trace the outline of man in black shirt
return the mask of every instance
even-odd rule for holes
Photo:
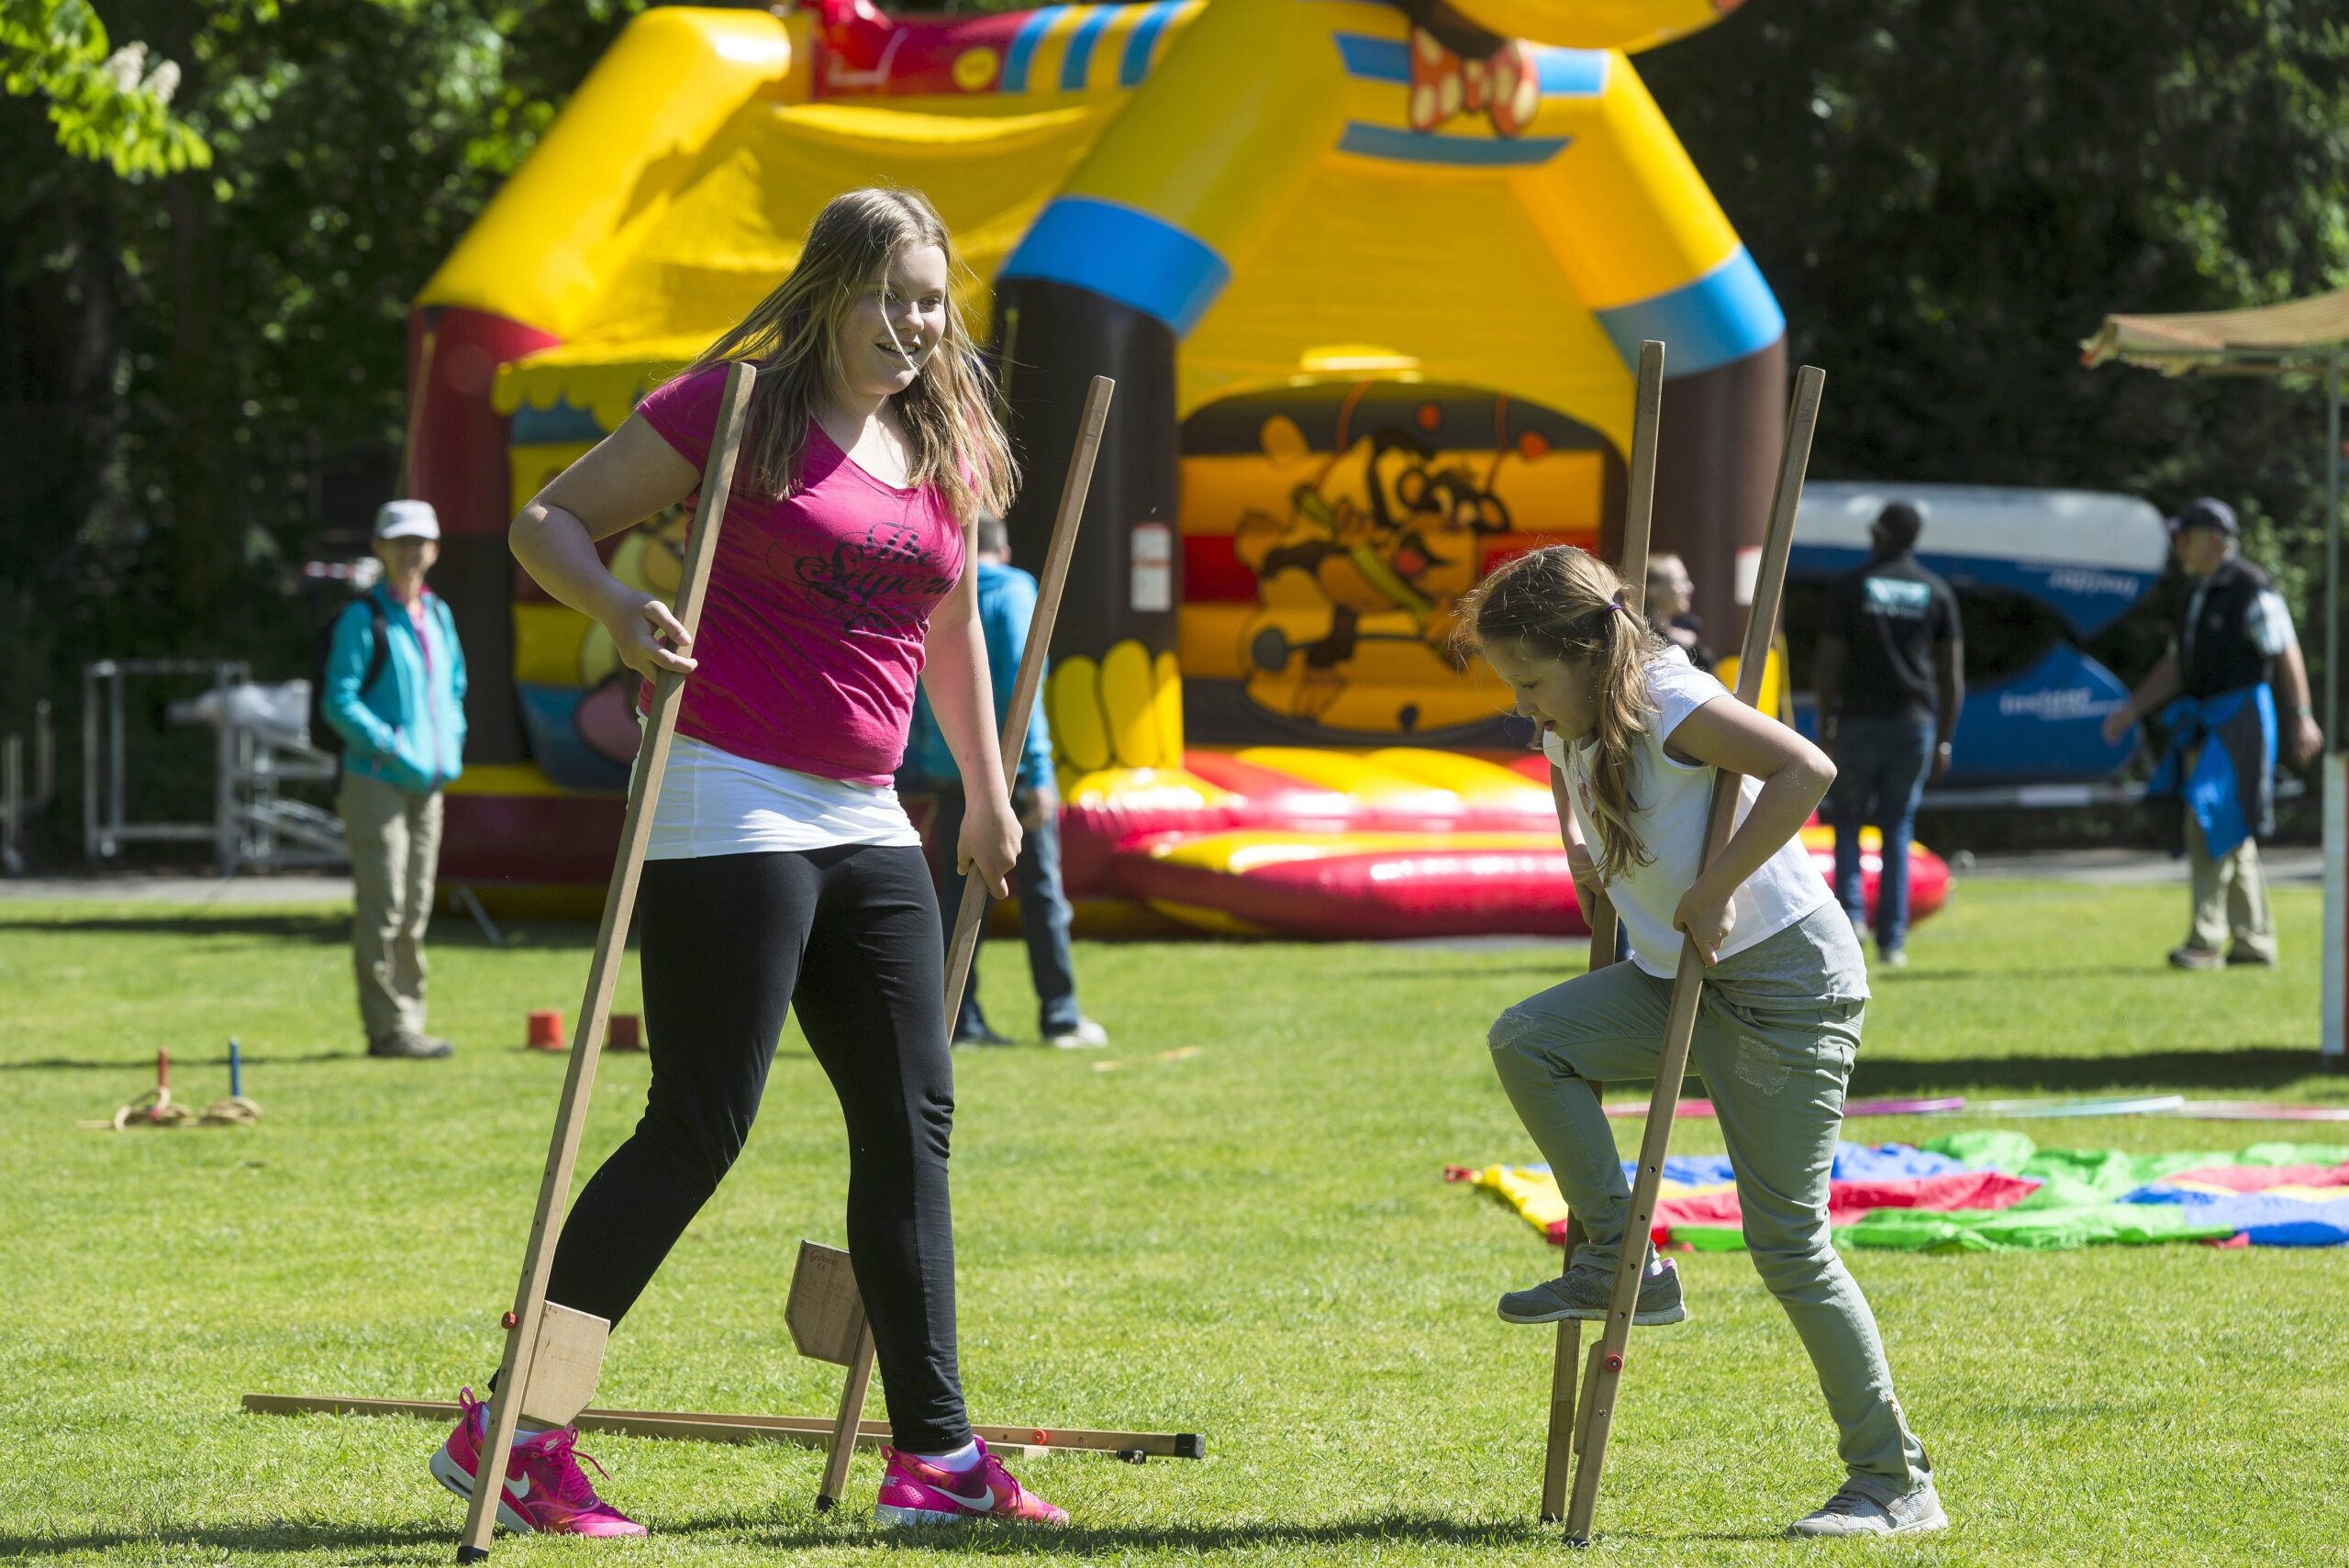
[[[1827,809],[1835,829],[1835,886],[1857,934],[1867,921],[1859,837],[1865,821],[1879,827],[1881,863],[1875,926],[1879,960],[1892,969],[1904,966],[1909,909],[1909,858],[1915,815],[1925,782],[1947,773],[1963,694],[1963,633],[1955,598],[1944,581],[1918,563],[1912,553],[1924,521],[1917,506],[1898,500],[1885,506],[1871,528],[1872,560],[1831,584],[1814,673],[1820,741],[1838,766]]]
[[[2169,650],[2102,727],[2107,741],[2117,744],[2141,717],[2157,715],[2171,734],[2169,747],[2148,796],[2181,798],[2184,847],[2191,867],[2193,910],[2188,940],[2168,955],[2173,966],[2196,970],[2276,963],[2277,944],[2255,842],[2273,829],[2272,777],[2281,731],[2296,766],[2320,752],[2323,740],[2310,706],[2306,669],[2288,609],[2262,570],[2239,557],[2236,515],[2225,503],[2204,497],[2170,520],[2176,556],[2188,580]]]

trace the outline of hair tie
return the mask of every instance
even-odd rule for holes
[[[1631,612],[1627,601],[1627,588],[1619,588],[1609,603],[1613,609],[1629,616]]]

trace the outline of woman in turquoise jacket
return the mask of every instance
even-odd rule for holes
[[[466,670],[451,610],[423,582],[438,555],[438,518],[429,504],[406,499],[387,504],[378,515],[374,550],[385,567],[383,581],[363,598],[345,607],[334,625],[323,678],[321,711],[342,742],[343,766],[338,805],[344,823],[354,883],[353,944],[359,1006],[371,1055],[392,1058],[446,1057],[453,1047],[425,1033],[423,933],[431,909],[442,817],[441,791],[462,772]]]

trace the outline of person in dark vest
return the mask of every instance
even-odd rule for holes
[[[1826,809],[1835,829],[1835,888],[1857,936],[1867,921],[1860,840],[1864,824],[1873,823],[1881,834],[1881,868],[1874,927],[1879,961],[1893,969],[1906,965],[1910,840],[1924,784],[1947,774],[1964,693],[1962,626],[1955,597],[1944,581],[1917,562],[1913,551],[1923,527],[1922,512],[1912,503],[1896,500],[1883,507],[1871,528],[1872,560],[1831,584],[1813,672],[1820,740],[1839,770]]]
[[[2274,828],[2272,780],[2282,736],[2296,766],[2320,752],[2323,739],[2311,709],[2306,668],[2288,608],[2263,570],[2240,557],[2237,517],[2224,502],[2203,497],[2169,520],[2176,559],[2187,579],[2169,650],[2102,726],[2108,743],[2118,743],[2142,717],[2157,717],[2170,740],[2147,793],[2149,799],[2175,801],[2191,875],[2193,907],[2188,940],[2167,956],[2175,967],[2195,970],[2277,962],[2277,940],[2255,844]]]

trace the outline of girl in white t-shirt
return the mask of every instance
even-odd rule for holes
[[[1501,1297],[1500,1317],[1514,1323],[1604,1318],[1624,1234],[1629,1195],[1609,1126],[1590,1084],[1654,1076],[1682,941],[1694,941],[1708,971],[1692,1056],[1709,1089],[1735,1173],[1748,1251],[1809,1350],[1837,1427],[1847,1481],[1827,1504],[1791,1527],[1796,1535],[1897,1534],[1944,1526],[1925,1452],[1901,1414],[1872,1311],[1832,1247],[1826,1204],[1843,1100],[1868,995],[1863,958],[1846,919],[1797,837],[1834,776],[1833,763],[1804,737],[1736,700],[1627,608],[1616,576],[1586,551],[1556,546],[1514,560],[1490,575],[1463,606],[1467,636],[1537,728],[1563,798],[1569,859],[1585,907],[1603,889],[1628,931],[1631,960],[1571,980],[1505,1010],[1488,1034],[1494,1062],[1515,1106],[1589,1237],[1564,1275]],[[1721,768],[1744,776],[1735,829],[1721,855],[1699,866],[1712,783]],[[1664,1325],[1687,1318],[1676,1270],[1650,1255],[1634,1322]]]

